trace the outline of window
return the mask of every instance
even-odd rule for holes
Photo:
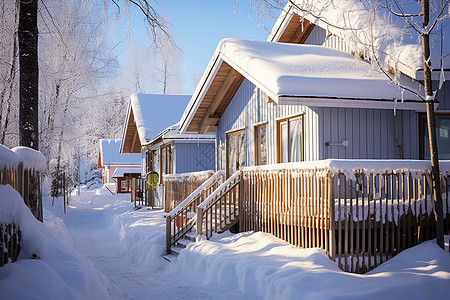
[[[162,178],[164,174],[172,174],[173,172],[173,164],[172,151],[172,147],[170,144],[160,148],[160,180],[162,183]]]
[[[298,162],[303,160],[303,138],[304,140],[303,131],[303,115],[293,117],[277,121],[277,144],[278,152],[277,154],[279,163],[292,162]]]
[[[267,164],[267,125],[266,123],[264,124],[256,125],[254,128],[254,141],[255,161],[255,165],[263,165]]]
[[[234,131],[226,134],[226,173],[228,177],[238,170],[239,170],[246,165],[246,153],[247,149],[246,144],[246,129]]]
[[[436,113],[436,133],[438,149],[438,155],[440,160],[450,160],[450,114],[442,114]],[[420,159],[430,159],[428,128],[426,114],[421,114],[419,118],[420,118],[420,134]]]

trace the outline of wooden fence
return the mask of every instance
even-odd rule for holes
[[[14,262],[17,260],[20,249],[21,237],[21,232],[19,228],[16,224],[12,223],[10,224],[0,224],[0,267],[9,262]]]
[[[244,168],[242,172],[242,192],[239,200],[240,210],[240,231],[263,231],[274,235],[300,248],[320,247],[328,253],[331,259],[335,260],[341,269],[351,272],[363,273],[374,268],[403,250],[424,241],[435,237],[433,203],[430,186],[431,182],[428,173],[400,172],[393,171],[375,174],[366,174],[362,172],[356,172],[350,176],[340,172],[333,174],[329,168],[269,169]],[[444,232],[448,232],[450,224],[448,190],[449,185],[448,176],[442,176],[444,203]]]
[[[36,218],[42,222],[43,218],[42,193],[42,183],[40,173],[36,171],[26,169],[24,170],[22,161],[20,162],[17,168],[9,168],[5,167],[0,170],[0,184],[5,185],[9,184],[21,195],[25,203]],[[19,226],[13,223],[5,224],[0,224],[0,267],[7,263],[16,261],[20,251],[21,233]]]
[[[16,190],[17,190],[24,200],[24,202],[29,208],[35,217],[42,222],[43,220],[42,191],[42,182],[40,172],[34,170],[24,169],[21,161],[16,169],[3,167],[5,168],[0,169],[0,184],[3,185],[9,184]]]

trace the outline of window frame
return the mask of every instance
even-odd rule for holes
[[[419,113],[419,117],[418,115],[419,121],[419,159],[421,160],[425,160],[424,156],[425,152],[425,145],[424,140],[425,136],[424,125],[427,124],[427,114],[425,113]],[[446,117],[450,119],[450,112],[435,112],[436,121],[439,117]]]
[[[169,144],[163,145],[159,148],[160,155],[159,159],[160,163],[160,176],[159,176],[161,185],[163,183],[162,178],[163,180],[163,175],[168,174],[173,174],[173,162],[172,145],[170,142]],[[163,166],[163,152],[165,152],[165,165]],[[165,173],[164,171],[163,173],[163,168],[164,168]]]
[[[277,163],[282,163],[282,155],[283,155],[282,151],[281,132],[281,128],[282,124],[287,124],[287,143],[286,147],[287,151],[287,162],[291,162],[290,159],[290,122],[301,119],[301,161],[304,161],[304,150],[305,146],[304,143],[305,137],[304,139],[305,134],[304,127],[304,112],[296,115],[290,116],[276,120],[277,124],[276,123],[277,135],[276,140],[277,146],[276,144],[277,152]]]
[[[245,150],[245,164],[246,166],[248,162],[247,155],[247,129],[245,128],[241,128],[239,129],[226,132],[225,137],[225,146],[226,158],[225,165],[226,175],[227,179],[231,174],[230,173],[229,163],[230,151],[229,146],[230,148],[229,141],[229,137],[232,136],[239,136],[240,134],[244,134],[244,138],[245,144],[244,142]],[[236,151],[236,156],[235,161],[239,161],[239,151]],[[235,144],[237,150],[238,148],[238,140],[236,137]]]
[[[264,165],[262,164],[261,163],[261,154],[260,156],[261,150],[260,152],[261,145],[261,141],[259,128],[260,128],[265,125],[266,134],[265,135],[265,140],[264,142],[266,146],[266,166],[268,163],[268,151],[267,147],[268,143],[267,144],[268,136],[268,122],[263,122],[265,123],[261,123],[254,125],[253,129],[254,133],[254,152],[255,166],[260,165]]]

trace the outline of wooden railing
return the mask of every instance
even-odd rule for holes
[[[28,207],[37,220],[43,221],[42,191],[42,181],[40,172],[34,170],[24,169],[22,162],[19,162],[17,168],[4,168],[0,169],[0,184],[5,185],[9,184],[21,195],[25,203]]]
[[[352,272],[363,273],[372,269],[391,258],[403,250],[435,237],[434,204],[431,187],[431,179],[428,173],[404,172],[395,172],[391,171],[378,174],[357,172],[350,178],[341,173],[336,174],[335,179],[336,190],[334,194],[335,198],[333,225],[335,236],[336,251],[330,255],[338,264],[341,269]],[[450,228],[449,201],[449,176],[441,176],[443,197],[444,219],[444,232],[448,233]]]
[[[207,198],[220,186],[224,179],[225,174],[223,171],[219,171],[204,182],[183,201],[169,213],[166,216],[166,243],[167,253],[170,253],[170,248],[189,231],[193,228],[196,220],[195,216],[197,212],[197,206]]]
[[[136,177],[138,178],[132,178],[131,185],[131,201],[134,202],[135,208],[136,210],[138,207],[147,206],[152,206],[153,203],[150,201],[150,197],[148,197],[145,185],[145,179],[141,177]]]
[[[263,231],[274,235],[298,247],[304,248],[319,247],[325,250],[332,260],[336,261],[340,268],[348,272],[364,273],[374,268],[403,250],[426,240],[435,238],[433,203],[429,170],[421,171],[414,167],[412,171],[407,170],[409,162],[405,160],[403,170],[399,171],[394,170],[371,173],[367,174],[356,169],[350,173],[323,166],[315,167],[310,164],[305,167],[295,164],[278,166],[244,168],[242,172],[242,191],[239,198],[240,224],[240,231]],[[449,176],[441,176],[443,197],[444,225],[444,233],[449,232],[450,227]],[[364,161],[354,162],[355,166],[364,165]]]
[[[214,174],[214,171],[209,170],[205,171],[195,172],[190,173],[176,174],[167,174],[163,176],[164,194],[164,208],[165,212],[170,212],[182,202],[186,197],[194,192],[194,191]]]
[[[238,171],[228,179],[197,207],[196,226],[196,236],[205,235],[208,240],[212,236],[213,232],[220,233],[226,231],[237,222],[240,214],[239,210],[240,186],[240,171]]]
[[[18,226],[13,223],[8,224],[0,224],[0,267],[4,265],[9,262],[15,262],[18,257],[20,249],[21,237],[21,232]]]
[[[241,207],[240,231],[263,231],[274,235],[298,247],[305,248],[320,247],[329,253],[333,252],[332,224],[330,220],[331,213],[329,204],[330,200],[331,179],[329,170],[323,169],[259,170],[259,171],[243,169],[243,196],[240,203]]]

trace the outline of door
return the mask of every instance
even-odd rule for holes
[[[227,133],[226,136],[226,173],[228,177],[245,166],[246,166],[246,157],[247,153],[246,140],[246,129],[236,131]]]

